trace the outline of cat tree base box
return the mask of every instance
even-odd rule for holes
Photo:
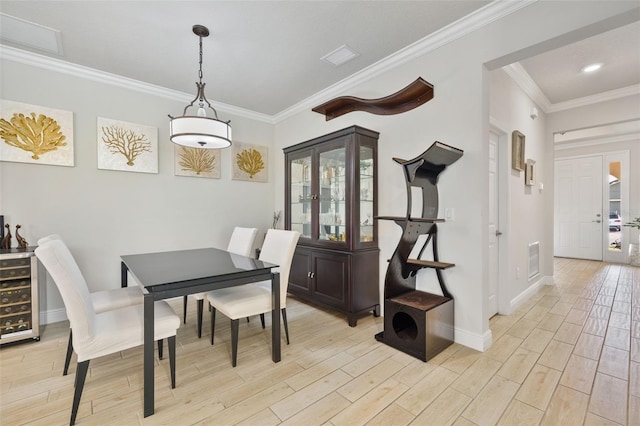
[[[417,290],[408,292],[396,297],[385,300],[384,331],[374,336],[377,340],[426,362],[454,342],[454,314],[453,299]]]

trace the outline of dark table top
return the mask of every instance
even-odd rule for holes
[[[120,256],[122,260],[129,270],[133,274],[143,287],[149,289],[154,286],[211,278],[222,280],[230,276],[262,274],[278,266],[252,258],[239,255],[215,248],[185,250],[127,255]]]

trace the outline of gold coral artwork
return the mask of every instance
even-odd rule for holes
[[[73,112],[5,100],[0,100],[0,109],[0,161],[4,161],[67,166],[74,166],[73,135]]]
[[[259,182],[267,182],[268,171],[267,166],[267,154],[268,150],[266,146],[257,145],[235,142],[232,146],[232,179]]]
[[[158,160],[157,131],[155,127],[98,117],[97,122],[98,164],[99,169],[152,173],[158,173]]]
[[[174,147],[174,164],[176,176],[188,176],[208,178],[221,178],[220,155],[220,150],[216,149],[211,149],[193,148],[176,145]]]

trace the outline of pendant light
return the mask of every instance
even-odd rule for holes
[[[183,115],[179,117],[173,117],[169,114],[170,122],[170,139],[173,143],[187,147],[213,149],[217,149],[229,147],[232,143],[231,138],[231,130],[230,121],[225,122],[218,119],[217,113],[206,98],[204,92],[205,83],[202,82],[203,73],[202,72],[202,38],[209,36],[209,31],[205,26],[199,25],[194,25],[192,29],[194,34],[199,37],[199,82],[196,82],[197,90],[196,97],[184,108]],[[196,115],[187,115],[187,110],[195,105],[197,100],[197,110]],[[206,107],[213,111],[213,116],[208,118],[207,114]]]

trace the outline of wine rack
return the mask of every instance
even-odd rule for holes
[[[38,262],[32,249],[10,249],[0,251],[0,344],[29,339],[39,340],[38,279]]]

